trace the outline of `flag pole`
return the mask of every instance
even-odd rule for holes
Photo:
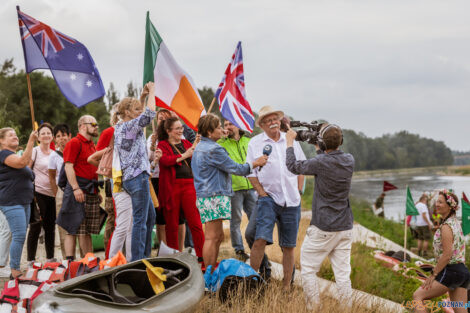
[[[32,124],[32,129],[35,130],[35,120],[34,107],[33,103],[31,85],[29,73],[26,73],[27,82],[28,90],[29,101],[31,114]]]
[[[405,223],[404,230],[404,262],[406,262],[406,258],[407,242],[407,216],[406,211],[405,209],[404,225]],[[406,187],[408,193],[408,184]]]
[[[215,102],[216,99],[215,96],[212,100],[208,110],[207,113],[210,113],[213,106]]]
[[[404,262],[406,262],[406,258],[407,242],[407,216],[405,213],[405,218],[404,222],[405,226],[404,231],[405,231],[404,236]]]

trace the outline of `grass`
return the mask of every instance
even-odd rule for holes
[[[400,245],[403,245],[404,235],[404,224],[376,216],[372,212],[370,203],[364,200],[359,200],[351,197],[351,205],[354,217],[354,221],[390,240]],[[417,247],[417,241],[412,236],[408,227],[407,234],[407,247]]]
[[[419,280],[407,278],[380,264],[374,259],[373,254],[374,249],[368,247],[359,243],[352,244],[351,259],[351,263],[352,271],[351,276],[352,288],[360,290],[396,302],[400,303],[406,300],[412,300],[412,296],[414,292],[421,284]],[[322,265],[319,276],[329,280],[334,281],[334,274],[331,268],[329,261],[325,261]]]
[[[398,244],[403,245],[404,235],[404,225],[391,220],[388,220],[374,215],[371,209],[371,204],[367,201],[350,197],[350,202],[353,213],[354,221],[371,230]],[[305,194],[302,197],[302,208],[310,210],[313,198],[314,178],[312,177],[307,177],[306,182]],[[417,241],[412,238],[410,230],[408,228],[407,237],[407,247],[417,247]]]
[[[211,312],[228,313],[264,312],[275,313],[293,312],[300,313],[305,313],[309,312],[305,304],[303,292],[300,287],[294,287],[290,293],[284,292],[280,282],[273,281],[265,288],[262,294],[254,293],[246,297],[239,297],[240,292],[235,293],[231,304],[226,304],[220,303],[217,296],[207,296],[196,306],[195,313],[207,313]],[[321,312],[338,313],[347,312],[370,313],[382,312],[387,313],[391,312],[379,307],[371,309],[366,309],[360,300],[355,302],[352,308],[346,308],[336,300],[321,294],[321,302],[322,308],[313,312]]]

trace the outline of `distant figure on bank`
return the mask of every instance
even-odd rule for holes
[[[433,243],[434,253],[437,263],[427,280],[416,290],[413,296],[413,301],[419,301],[415,308],[415,312],[428,312],[421,301],[438,297],[448,292],[452,302],[467,303],[467,293],[470,286],[470,274],[465,264],[465,242],[464,237],[460,223],[456,215],[458,208],[458,197],[453,193],[447,190],[443,190],[439,192],[439,197],[436,204],[436,210],[442,217],[440,225],[435,234]],[[467,308],[463,308],[453,307],[454,313],[462,313],[467,312]]]
[[[384,199],[386,194],[383,192],[376,200],[374,205],[373,206],[373,211],[375,215],[381,217],[385,217],[384,214]]]
[[[429,213],[427,205],[428,197],[425,193],[420,198],[418,203],[416,205],[417,211],[418,209],[419,214],[416,218],[416,229],[418,240],[418,252],[419,256],[427,257],[428,241],[431,239],[433,226]]]

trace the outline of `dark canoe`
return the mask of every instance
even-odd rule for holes
[[[120,266],[85,275],[66,281],[42,294],[33,303],[33,313],[45,312],[58,313],[82,313],[146,312],[157,313],[192,312],[195,308],[197,303],[202,299],[204,292],[204,281],[200,267],[195,257],[186,253],[182,253],[169,257],[159,257],[146,259],[154,266],[161,267],[169,271],[169,277],[165,283],[165,290],[156,296],[148,280],[145,270],[146,268],[142,261],[136,261]]]

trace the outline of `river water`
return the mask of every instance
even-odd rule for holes
[[[382,191],[383,185],[383,181],[386,180],[400,189],[386,192],[384,204],[385,216],[388,219],[398,220],[402,221],[405,214],[406,192],[406,186],[409,185],[414,202],[417,202],[423,192],[430,192],[437,189],[453,189],[457,196],[461,199],[463,190],[469,198],[470,196],[470,176],[441,176],[433,174],[426,175],[400,174],[401,175],[385,174],[381,176],[353,178],[351,193],[352,196],[364,199],[373,204]],[[461,216],[461,208],[456,215]]]

